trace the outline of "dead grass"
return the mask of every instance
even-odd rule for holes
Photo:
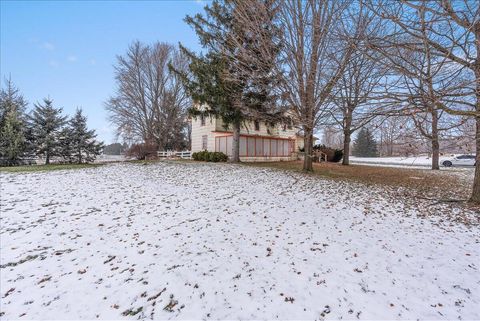
[[[445,199],[468,199],[471,185],[450,171],[434,171],[423,169],[416,169],[385,167],[358,165],[345,166],[335,163],[314,163],[314,173],[304,173],[307,175],[315,175],[336,180],[345,180],[357,182],[369,185],[381,185],[400,188],[405,192],[413,193],[418,197]],[[282,170],[288,170],[303,173],[301,160],[291,162],[243,163],[248,166],[267,167]]]
[[[104,164],[49,164],[47,165],[30,165],[20,166],[0,167],[0,172],[16,173],[35,172],[47,171],[62,170],[80,169],[87,168],[93,168],[98,167]]]

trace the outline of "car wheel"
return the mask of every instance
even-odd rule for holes
[[[444,161],[443,164],[445,167],[451,167],[452,166],[452,162],[450,161]]]

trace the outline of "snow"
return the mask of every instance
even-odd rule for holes
[[[427,156],[421,156],[399,157],[360,157],[350,156],[350,160],[352,164],[364,164],[381,166],[396,167],[413,167],[417,168],[430,167],[432,162],[431,158]],[[449,155],[440,157],[440,165],[443,160],[451,159],[455,155]],[[473,169],[473,166],[469,167],[463,167],[468,170]],[[446,168],[441,166],[442,169],[448,169]]]
[[[359,157],[351,156],[350,159],[352,163],[363,163],[386,164],[395,165],[414,166],[431,166],[431,158],[426,156],[410,157]]]
[[[110,164],[95,168],[22,174],[0,174],[1,194],[0,314],[2,319],[268,319],[458,319],[480,319],[479,225],[463,225],[448,219],[448,215],[479,215],[464,209],[414,200],[400,199],[382,188],[341,181],[326,180],[300,174],[238,165],[183,162],[161,162],[148,165],[125,163]]]
[[[116,162],[120,162],[129,160],[129,158],[124,155],[113,155],[101,154],[96,157],[95,162],[96,163]]]

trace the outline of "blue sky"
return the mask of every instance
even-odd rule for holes
[[[20,89],[29,103],[29,109],[36,102],[48,96],[54,100],[55,107],[63,107],[65,114],[72,115],[76,107],[82,107],[88,118],[89,127],[96,129],[99,138],[109,144],[114,138],[114,132],[107,120],[107,114],[102,105],[115,90],[113,67],[117,55],[124,53],[131,42],[137,40],[147,43],[158,41],[176,44],[180,42],[194,50],[200,49],[195,33],[190,27],[183,22],[185,15],[201,12],[204,5],[201,1],[7,1],[0,0],[0,31],[0,68],[2,79],[9,76]]]

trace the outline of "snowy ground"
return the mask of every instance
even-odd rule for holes
[[[111,155],[101,154],[103,155],[98,155],[95,160],[95,163],[99,163],[116,162],[121,162],[129,160],[129,158],[128,158],[123,155]]]
[[[22,174],[0,174],[1,196],[0,314],[2,319],[133,319],[144,318],[167,319],[341,319],[480,319],[480,229],[478,225],[463,225],[447,219],[446,213],[451,216],[480,214],[444,204],[398,199],[384,189],[267,169],[221,164],[163,162],[149,165],[121,163],[88,169]]]
[[[350,160],[352,164],[362,164],[383,166],[394,167],[409,167],[418,168],[431,167],[432,161],[430,157],[424,156],[398,157],[360,157],[350,156]],[[440,165],[443,160],[449,159],[455,155],[449,155],[440,157]],[[471,170],[473,171],[474,167],[472,166],[464,166],[466,167],[461,167],[462,169]],[[441,166],[439,166],[443,169],[454,169]],[[457,165],[455,168],[459,168]]]

